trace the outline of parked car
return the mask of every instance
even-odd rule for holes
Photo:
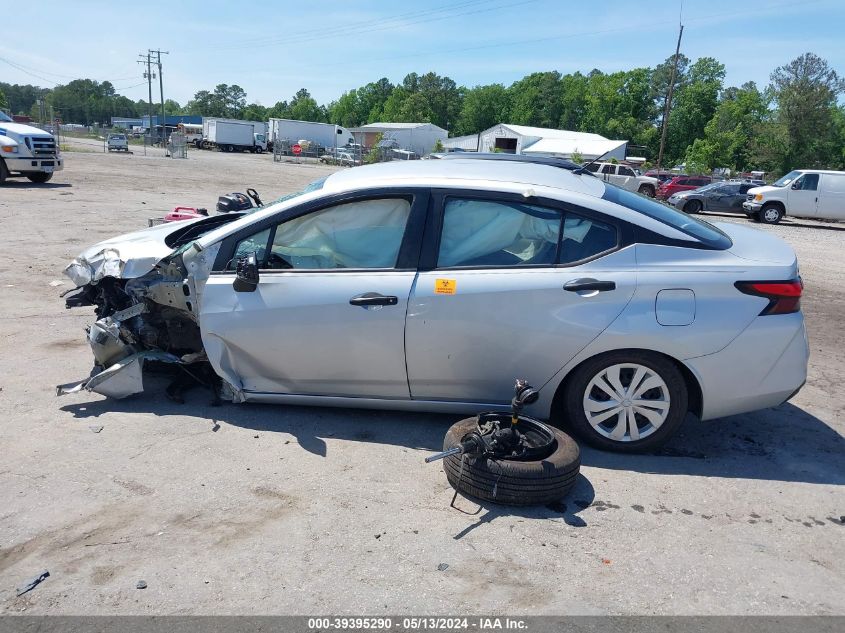
[[[845,219],[845,172],[825,170],[794,170],[768,186],[757,187],[748,191],[747,199],[742,208],[751,219],[770,224],[776,224],[786,215],[807,218],[819,218],[840,220]]]
[[[659,170],[651,169],[646,171],[644,175],[648,177],[655,178],[661,183],[671,179],[677,176],[677,174],[670,171]]]
[[[87,334],[97,367],[88,379],[58,387],[59,394],[87,390],[120,397],[143,391],[143,363],[149,360],[189,366],[189,374],[219,376],[222,396],[236,401],[472,413],[508,405],[516,376],[542,387],[539,399],[525,413],[565,425],[598,447],[626,451],[654,449],[673,434],[689,411],[706,420],[779,405],[797,392],[806,378],[808,350],[800,304],[801,286],[794,250],[777,236],[733,223],[712,225],[594,177],[574,165],[473,159],[392,162],[340,171],[270,206],[162,225],[102,242],[84,251],[65,271],[79,290],[66,298],[68,305],[95,304],[98,318]]]
[[[109,134],[107,138],[107,151],[128,151],[129,149],[127,135],[120,133],[115,133],[113,134]]]
[[[712,183],[696,189],[672,194],[666,202],[687,213],[693,214],[708,211],[712,211],[745,214],[742,204],[746,199],[747,192],[755,186],[753,184],[728,181]]]
[[[658,188],[656,194],[657,198],[666,200],[673,194],[698,188],[712,182],[712,178],[708,176],[690,176],[685,175],[681,176],[675,176],[669,180],[662,183]]]
[[[654,197],[660,182],[655,178],[637,175],[633,168],[623,165],[607,162],[595,162],[586,164],[587,169],[592,172],[598,177],[606,181],[630,191],[634,191],[650,197]]]

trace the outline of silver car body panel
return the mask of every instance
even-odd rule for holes
[[[192,312],[190,319],[198,323],[204,352],[234,400],[464,413],[507,402],[516,375],[542,387],[540,400],[531,407],[531,415],[548,418],[557,389],[575,367],[597,354],[620,349],[641,349],[665,354],[685,366],[702,391],[702,417],[706,419],[778,404],[804,383],[808,351],[801,313],[758,317],[768,300],[739,293],[732,285],[736,280],[791,279],[798,275],[793,249],[772,235],[732,224],[719,225],[735,244],[726,251],[684,247],[697,242],[683,231],[601,198],[607,185],[595,178],[541,165],[451,160],[391,164],[345,170],[329,177],[320,189],[258,210],[201,236],[180,252],[178,267],[164,241],[172,228],[157,227],[104,242],[84,252],[80,260],[89,264],[113,250],[119,253],[119,270],[109,270],[116,277],[129,278],[134,297],[164,304],[177,298],[178,269],[185,273],[178,306]],[[367,271],[263,271],[256,292],[234,292],[234,273],[211,273],[219,247],[227,237],[295,207],[338,194],[409,187],[492,191],[559,200],[641,226],[666,239],[666,244],[639,243],[572,267]],[[577,293],[562,290],[565,282],[584,277],[615,281],[614,291]],[[351,297],[368,292],[397,296],[396,306],[350,306]],[[455,294],[435,294],[434,283],[442,277],[455,281]]]

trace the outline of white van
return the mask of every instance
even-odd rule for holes
[[[757,187],[749,190],[743,208],[750,218],[769,224],[776,224],[786,215],[805,218],[811,218],[845,220],[845,172],[826,170],[802,170],[793,170],[769,186]]]

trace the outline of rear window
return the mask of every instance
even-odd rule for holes
[[[628,191],[607,183],[602,198],[647,216],[691,236],[712,249],[725,250],[732,246],[732,242],[727,235],[711,224],[688,215],[669,206],[639,194]]]

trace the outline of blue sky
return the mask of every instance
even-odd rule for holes
[[[595,68],[608,72],[656,64],[673,54],[681,1],[602,0],[598,2],[549,0],[426,0],[399,2],[372,0],[313,0],[309,2],[268,2],[204,0],[123,2],[78,0],[67,2],[43,0],[29,4],[18,28],[7,29],[0,45],[0,81],[49,86],[79,77],[112,81],[121,93],[135,99],[146,98],[146,88],[136,56],[151,47],[170,51],[164,58],[165,96],[184,104],[197,90],[212,89],[218,83],[238,84],[247,91],[248,100],[271,106],[305,86],[320,103],[327,103],[345,91],[385,76],[395,83],[412,71],[422,73],[432,70],[467,86],[497,82],[507,85],[533,71],[556,70],[564,73]],[[700,1],[686,0],[683,7],[684,36],[681,51],[692,59],[712,55],[727,66],[726,85],[739,85],[751,79],[764,87],[772,70],[808,50],[826,58],[840,75],[845,75],[845,4],[842,0]],[[29,36],[37,23],[37,47]],[[6,13],[6,25],[16,21]]]

